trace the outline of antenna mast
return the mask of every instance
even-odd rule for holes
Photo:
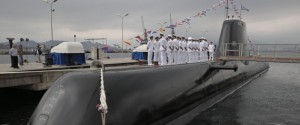
[[[225,21],[228,17],[228,15],[229,5],[228,0],[226,0],[227,6],[226,5],[226,10]]]
[[[175,34],[175,31],[173,26],[171,25],[173,25],[172,22],[172,17],[170,12],[170,22],[171,30],[171,34]]]
[[[141,16],[142,25],[144,36],[144,40],[142,41],[147,42],[147,31],[144,24],[143,16]]]

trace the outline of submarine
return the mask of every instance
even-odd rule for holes
[[[108,108],[104,123],[101,116],[101,112],[97,110],[96,105],[100,103],[101,72],[75,72],[64,75],[55,81],[43,96],[28,122],[28,125],[121,125],[160,125],[165,124],[177,118],[196,107],[197,102],[202,101],[245,81],[258,74],[268,70],[269,66],[268,62],[242,61],[228,61],[225,60],[217,62],[202,62],[187,64],[167,66],[143,66],[136,68],[129,67],[125,68],[108,69],[103,72],[102,77],[105,86],[106,100]],[[223,56],[224,43],[248,43],[246,27],[246,23],[240,20],[224,20],[219,40],[219,45],[216,52],[217,56]],[[236,56],[237,54],[233,52],[229,52],[225,55]],[[229,45],[228,48],[232,49],[236,49],[235,45]]]

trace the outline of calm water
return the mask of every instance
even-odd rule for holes
[[[213,107],[204,112],[199,112],[199,115],[190,122],[189,125],[300,125],[300,76],[299,78],[300,70],[300,64],[286,63],[270,63],[270,70],[266,73],[257,79],[256,79]],[[15,125],[25,125],[39,100],[45,91],[37,92],[9,89],[0,89],[0,125],[4,124]]]
[[[286,63],[270,63],[270,70],[266,73],[257,79],[256,79],[227,98],[221,102],[204,112],[199,114],[198,116],[191,121],[189,125],[300,125],[300,76],[300,64]]]

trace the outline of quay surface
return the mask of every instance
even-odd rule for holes
[[[44,90],[51,86],[52,83],[61,76],[67,73],[71,72],[80,71],[84,71],[88,72],[97,70],[97,68],[90,68],[92,61],[87,61],[87,63],[82,65],[66,66],[62,66],[54,65],[46,67],[41,63],[32,63],[26,64],[26,63],[18,69],[14,69],[10,67],[10,64],[0,64],[0,88],[12,87],[16,87],[25,89],[34,90]],[[136,60],[132,60],[129,58],[117,58],[113,59],[107,59],[101,60],[105,65],[105,67],[111,67],[129,65],[135,65],[138,63]]]

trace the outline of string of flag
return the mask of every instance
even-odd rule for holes
[[[152,35],[158,33],[164,33],[166,30],[166,28],[171,28],[171,29],[179,26],[186,25],[191,25],[191,21],[196,18],[201,18],[207,16],[207,15],[209,12],[217,10],[217,8],[224,7],[226,7],[227,3],[227,0],[222,0],[201,11],[196,13],[194,16],[188,17],[182,20],[176,21],[175,24],[171,24],[167,26],[159,28],[160,29],[154,30],[148,30],[146,33],[150,35]],[[140,34],[136,36],[125,40],[123,42],[128,45],[131,45],[133,41],[134,42],[138,42],[138,43],[142,42],[143,36],[144,38],[143,34]],[[230,0],[228,1],[230,4],[232,9],[236,15],[240,17],[241,15],[238,8],[237,7],[237,2],[234,0]],[[250,11],[246,7],[241,4],[241,11],[243,10]]]

